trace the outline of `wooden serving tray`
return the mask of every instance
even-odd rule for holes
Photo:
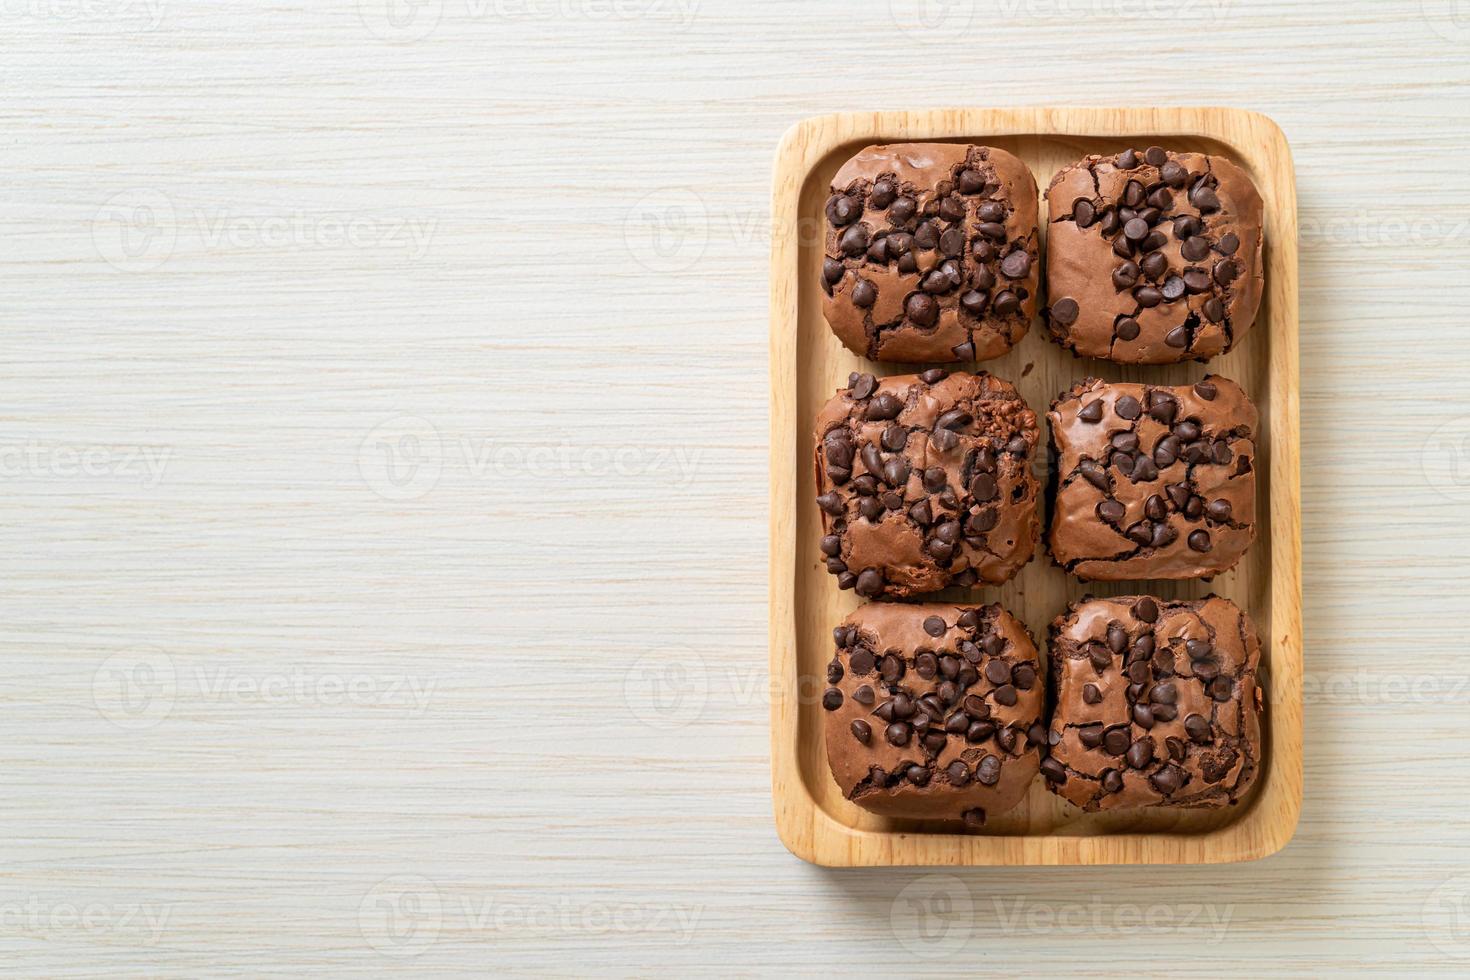
[[[772,769],[776,824],[783,843],[800,858],[825,866],[1212,863],[1256,859],[1281,849],[1293,834],[1301,804],[1302,654],[1299,533],[1297,227],[1294,176],[1289,148],[1279,128],[1263,115],[1236,109],[1032,109],[960,109],[831,115],[801,121],[784,136],[776,158],[772,205],[770,637]],[[1016,579],[1002,588],[946,591],[937,598],[980,603],[998,601],[1027,623],[1043,648],[1049,622],[1083,594],[1112,595],[1146,592],[1166,597],[1223,594],[1249,611],[1263,637],[1262,680],[1267,693],[1262,771],[1250,799],[1236,807],[1210,811],[1083,814],[1048,792],[1039,776],[1021,805],[971,833],[951,823],[880,818],[846,801],[827,769],[820,704],[824,667],[832,655],[831,630],[860,600],[840,590],[821,562],[812,459],[815,412],[858,369],[883,375],[915,372],[923,367],[868,362],[842,348],[823,319],[819,281],[829,181],[842,162],[866,144],[908,141],[967,141],[1007,149],[1030,165],[1043,192],[1058,169],[1092,152],[1109,154],[1150,145],[1228,155],[1250,173],[1264,199],[1266,292],[1254,327],[1233,352],[1210,362],[1147,368],[1077,358],[1049,341],[1039,321],[1011,353],[978,366],[1014,383],[1040,417],[1057,395],[1083,376],[1178,385],[1215,372],[1242,383],[1262,412],[1258,440],[1258,541],[1236,569],[1209,582],[1082,583],[1053,565],[1042,549]]]

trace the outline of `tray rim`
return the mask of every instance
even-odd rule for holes
[[[1263,113],[1231,107],[1112,108],[957,108],[837,113],[805,118],[789,128],[778,145],[772,180],[769,350],[771,443],[769,589],[772,797],[777,832],[784,846],[803,860],[825,867],[1204,864],[1255,860],[1279,852],[1294,836],[1302,804],[1302,697],[1303,666],[1300,534],[1298,252],[1295,176],[1289,145],[1280,127]],[[1272,654],[1269,740],[1271,759],[1250,814],[1212,831],[1189,835],[1149,832],[1083,836],[999,836],[862,831],[840,824],[817,805],[802,780],[796,751],[798,718],[795,604],[796,449],[799,420],[795,418],[800,192],[812,167],[842,143],[1038,136],[1118,138],[1131,134],[1187,136],[1218,140],[1271,180],[1260,188],[1273,222],[1272,248],[1284,273],[1267,282],[1273,314],[1269,323],[1271,616],[1257,627],[1269,632]]]

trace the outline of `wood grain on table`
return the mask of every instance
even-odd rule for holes
[[[1464,755],[1470,664],[1462,645],[1470,480],[1469,262],[1470,16],[1453,1],[1028,0],[781,4],[773,0],[325,0],[307,3],[20,0],[0,4],[5,90],[0,456],[6,572],[0,579],[0,958],[12,971],[45,976],[455,973],[818,973],[841,961],[880,975],[956,969],[998,975],[1087,967],[1182,975],[1464,971],[1470,962],[1470,812]],[[1273,859],[1226,867],[821,871],[789,856],[773,832],[767,732],[767,220],[771,162],[779,136],[798,118],[846,109],[1144,104],[1244,106],[1275,118],[1293,145],[1300,204],[1306,799],[1296,839]]]

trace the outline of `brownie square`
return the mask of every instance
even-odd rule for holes
[[[870,146],[846,162],[834,178],[826,205],[827,229],[822,277],[825,317],[840,341],[853,352],[873,359],[904,362],[947,362],[985,360],[1005,353],[1026,333],[1036,309],[1039,269],[1038,197],[1035,179],[1024,163],[1010,153],[990,147],[944,143],[910,143]]]
[[[1051,338],[1077,354],[1127,363],[1157,364],[1206,359],[1231,349],[1252,326],[1263,290],[1262,238],[1263,202],[1247,174],[1223,156],[1170,152],[1152,146],[1141,154],[1131,149],[1112,157],[1091,155],[1059,172],[1048,187],[1047,320]]]
[[[1179,579],[1210,577],[1235,566],[1255,536],[1255,435],[1258,412],[1238,384],[1213,374],[1194,385],[1165,386],[1084,380],[1055,401],[1049,414],[1055,487],[1048,543],[1054,561],[1084,580]]]
[[[1219,597],[1180,601],[1131,596],[1108,599],[1084,599],[1055,620],[1050,630],[1050,656],[1057,701],[1048,733],[1049,753],[1040,768],[1051,790],[1088,811],[1146,806],[1202,808],[1237,804],[1256,778],[1261,756],[1261,691],[1258,685],[1259,641],[1251,620],[1236,604]]]
[[[998,584],[1010,579],[1034,554],[1039,534],[1037,503],[1039,484],[1031,465],[1039,436],[1036,417],[1011,384],[986,373],[949,372],[936,368],[919,374],[883,378],[853,373],[847,389],[838,392],[818,414],[815,430],[816,483],[824,535],[820,544],[829,571],[838,577],[838,586],[868,598],[902,597],[955,585]]]
[[[1028,630],[1000,606],[870,603],[858,609],[833,631],[837,650],[828,668],[829,685],[824,692],[825,738],[830,768],[845,797],[868,810],[892,816],[961,819],[973,825],[1014,806],[1025,794],[1038,769],[1046,732],[1044,723],[1045,673]]]

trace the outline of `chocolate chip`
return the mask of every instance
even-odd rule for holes
[[[1133,169],[1139,166],[1137,152],[1130,147],[1117,156],[1116,161],[1116,165],[1121,169]]]
[[[883,592],[884,580],[882,573],[874,569],[866,569],[858,574],[855,585],[855,589],[858,594],[868,598],[875,598]]]
[[[1203,213],[1211,212],[1220,209],[1220,202],[1214,190],[1204,183],[1198,183],[1189,193],[1190,203]]]
[[[1181,255],[1188,261],[1195,262],[1199,261],[1209,254],[1209,243],[1205,238],[1195,235],[1186,239],[1181,247]]]
[[[1183,166],[1172,160],[1163,163],[1160,168],[1160,178],[1170,186],[1176,188],[1183,187],[1187,179],[1187,174]]]
[[[841,261],[830,257],[825,257],[823,265],[823,279],[827,285],[834,285],[842,279],[845,273],[845,267]]]
[[[1123,227],[1123,235],[1129,242],[1139,242],[1146,238],[1150,230],[1147,222],[1141,218],[1135,217],[1126,221]],[[866,247],[866,241],[864,237],[864,247]]]
[[[1176,766],[1168,765],[1149,777],[1149,781],[1154,788],[1166,796],[1176,791],[1183,785],[1184,779],[1182,773]]]
[[[1210,290],[1210,278],[1203,270],[1195,269],[1185,270],[1183,280],[1186,290],[1191,294],[1199,294]]]
[[[970,773],[965,763],[960,760],[955,760],[949,764],[946,770],[946,774],[951,784],[957,786],[962,786],[967,785],[970,781]]]
[[[1143,308],[1151,308],[1157,306],[1163,300],[1163,295],[1160,290],[1152,286],[1138,287],[1134,292],[1135,301]]]
[[[1002,765],[1000,759],[993,755],[987,755],[978,765],[976,771],[976,780],[981,784],[987,786],[995,785],[999,781]]]
[[[1131,317],[1123,316],[1116,321],[1114,329],[1118,338],[1125,341],[1131,341],[1137,338],[1141,331],[1137,320]]]
[[[969,488],[969,492],[975,501],[983,503],[996,499],[999,491],[995,478],[987,473],[978,473],[973,479]]]
[[[1132,717],[1134,724],[1146,730],[1151,729],[1154,724],[1154,718],[1151,710],[1147,705],[1135,704],[1132,708]]]
[[[1228,256],[1235,254],[1239,247],[1240,243],[1239,237],[1234,232],[1227,232],[1219,241],[1215,247],[1220,254]]]
[[[1141,414],[1141,406],[1138,400],[1132,395],[1123,395],[1115,401],[1114,410],[1119,417],[1130,421],[1138,419]]]
[[[1081,311],[1076,301],[1069,297],[1063,297],[1051,305],[1050,316],[1053,321],[1063,326],[1069,326],[1076,322]]]
[[[1031,256],[1023,250],[1017,250],[1005,256],[1000,265],[1001,273],[1010,279],[1023,279],[1028,275],[1031,265]]]
[[[939,637],[943,636],[947,629],[944,619],[938,616],[929,616],[923,622],[923,628],[926,633],[934,637]]]
[[[867,308],[873,306],[877,298],[877,289],[870,281],[863,279],[856,283],[852,291],[852,301],[857,307]]]
[[[837,194],[830,198],[826,206],[826,214],[829,220],[836,226],[846,226],[861,216],[863,209],[861,204],[856,198],[843,194]]]
[[[1186,295],[1186,286],[1183,277],[1172,275],[1165,279],[1161,291],[1164,299],[1169,302],[1174,302]]]
[[[1079,228],[1085,228],[1091,225],[1096,217],[1096,209],[1090,201],[1080,197],[1074,202],[1072,214],[1074,221]]]
[[[1131,610],[1133,616],[1143,622],[1151,624],[1157,622],[1159,614],[1159,607],[1153,598],[1144,595],[1133,606]]]
[[[1114,728],[1107,731],[1103,740],[1103,748],[1109,755],[1120,756],[1129,751],[1130,743],[1130,738],[1126,728]]]
[[[911,734],[911,729],[909,725],[903,722],[895,722],[887,726],[885,733],[886,740],[895,747],[901,747],[908,744]]]
[[[1008,289],[999,293],[995,298],[993,306],[996,313],[1002,316],[1009,316],[1018,312],[1020,308],[1020,296],[1015,292]]]
[[[1148,737],[1133,742],[1126,752],[1126,761],[1131,768],[1138,769],[1143,769],[1152,761],[1154,753],[1154,741]]]
[[[1171,682],[1163,681],[1154,685],[1150,693],[1150,700],[1157,705],[1172,705],[1177,702],[1178,692],[1176,686]]]
[[[869,242],[868,230],[861,224],[849,226],[839,238],[838,244],[843,253],[850,257],[862,256],[867,250]]]
[[[1102,501],[1097,505],[1096,512],[1099,518],[1109,523],[1115,524],[1123,519],[1126,513],[1125,505],[1115,500],[1107,499]]]
[[[1178,349],[1185,349],[1189,346],[1190,340],[1190,336],[1188,328],[1184,325],[1180,325],[1167,332],[1164,338],[1166,345]]]
[[[1004,225],[998,222],[983,222],[977,225],[976,229],[979,234],[994,241],[1004,241],[1007,236]]]
[[[1162,252],[1155,251],[1147,254],[1142,261],[1140,266],[1141,270],[1148,278],[1156,280],[1163,276],[1168,268],[1168,262]]]
[[[1101,400],[1094,400],[1080,409],[1077,416],[1079,420],[1090,423],[1095,423],[1101,420],[1103,412],[1103,404]]]
[[[1102,702],[1102,694],[1099,688],[1095,684],[1090,683],[1083,685],[1082,694],[1083,703],[1092,704],[1096,704]]]
[[[826,690],[823,695],[822,702],[824,708],[829,711],[838,709],[843,703],[844,697],[841,691],[835,687],[831,687]]]
[[[1185,731],[1193,742],[1204,743],[1211,740],[1211,726],[1208,720],[1200,714],[1190,714],[1185,718],[1184,725]]]
[[[1203,530],[1197,530],[1190,533],[1187,539],[1188,546],[1194,551],[1203,553],[1211,551],[1212,546],[1211,538],[1208,532]]]
[[[905,312],[908,318],[921,326],[930,326],[937,322],[939,310],[937,302],[930,296],[923,293],[913,293],[907,299],[905,305]]]

